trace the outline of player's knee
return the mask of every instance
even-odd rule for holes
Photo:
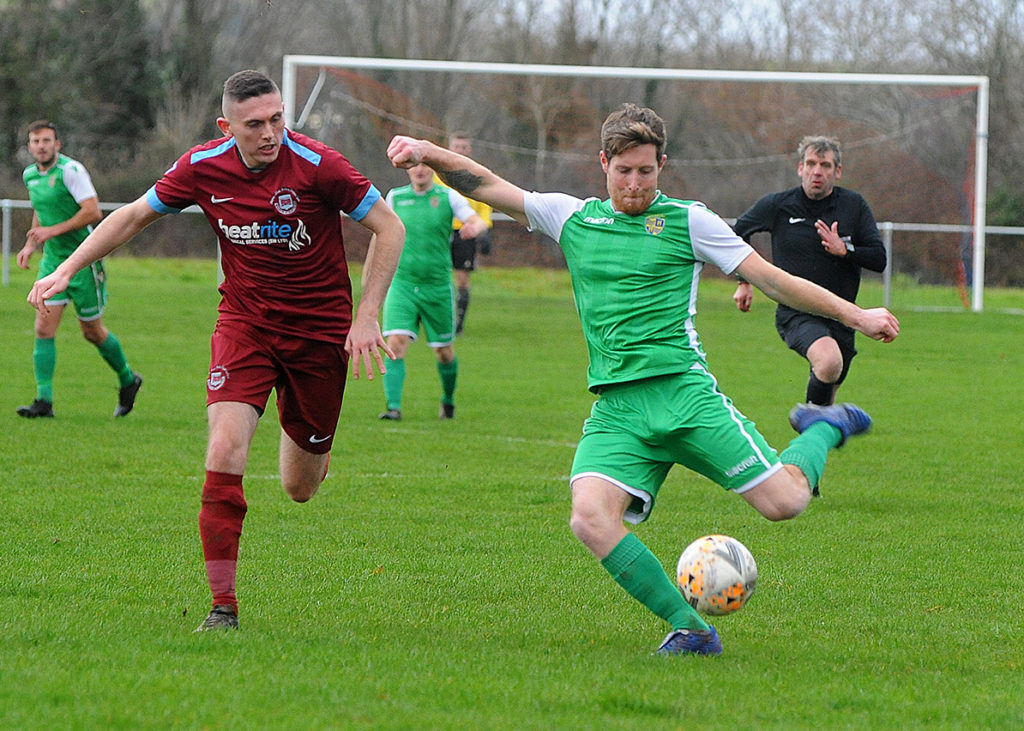
[[[319,487],[319,483],[314,484],[307,480],[295,480],[293,481],[285,481],[283,485],[286,492],[292,500],[298,503],[304,503],[310,500],[316,493]]]
[[[843,367],[843,363],[841,357],[836,361],[830,361],[813,365],[812,372],[819,382],[829,384],[835,384],[839,379],[842,373]]]
[[[387,337],[386,340],[388,346],[395,355],[396,359],[404,358],[407,352],[409,345],[409,340],[408,336],[392,334]]]
[[[207,469],[224,472],[239,472],[245,469],[247,458],[248,445],[237,440],[228,435],[211,435],[207,451],[206,464]]]
[[[441,346],[442,347],[435,348],[435,354],[439,363],[446,365],[451,363],[455,358],[454,348],[451,345]]]
[[[588,547],[592,549],[597,545],[602,542],[605,536],[618,526],[605,515],[585,504],[574,503],[569,520],[571,530],[575,537]]]
[[[775,495],[773,500],[759,509],[762,515],[770,521],[777,522],[795,518],[803,512],[809,503],[811,495],[810,490],[806,485],[794,481],[787,490],[782,491]]]
[[[816,342],[808,352],[808,358],[813,373],[818,380],[825,383],[835,383],[842,375],[844,364],[843,356],[837,344],[831,339],[824,338]]]
[[[88,342],[97,347],[101,346],[104,343],[108,336],[108,331],[104,328],[87,327],[83,325],[82,329],[82,333],[84,337]]]
[[[777,472],[768,480],[742,495],[764,518],[776,522],[792,519],[801,514],[810,502],[811,492],[807,479],[799,469],[787,464],[784,469]]]
[[[780,522],[794,518],[801,514],[806,506],[806,503],[799,504],[796,501],[788,503],[777,503],[759,508],[759,511],[763,517],[772,522]]]

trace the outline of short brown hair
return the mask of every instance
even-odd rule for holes
[[[823,136],[805,136],[800,141],[798,145],[798,154],[799,162],[803,162],[807,150],[812,149],[819,155],[823,155],[827,152],[832,152],[834,157],[834,161],[837,167],[841,165],[842,161],[842,157],[839,139]]]
[[[30,134],[38,132],[44,129],[49,129],[53,131],[55,139],[59,139],[59,134],[55,125],[49,121],[44,119],[40,119],[30,123],[28,126],[28,133]]]
[[[280,90],[274,81],[261,72],[252,69],[236,72],[225,81],[222,102],[226,103],[229,99],[235,102],[240,102],[250,98],[276,93],[280,94]]]
[[[634,147],[646,144],[654,144],[657,150],[657,158],[661,160],[666,144],[665,122],[651,109],[630,103],[626,103],[607,117],[601,128],[601,144],[605,157],[609,159]]]

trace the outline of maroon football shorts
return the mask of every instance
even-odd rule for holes
[[[311,453],[322,454],[330,451],[337,426],[345,387],[348,357],[342,345],[263,331],[236,321],[219,322],[211,338],[211,362],[207,385],[207,405],[219,402],[239,402],[251,405],[262,415],[272,389],[277,391],[277,404],[282,429],[301,448]]]

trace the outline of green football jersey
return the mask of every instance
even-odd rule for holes
[[[79,162],[61,154],[56,163],[44,173],[40,173],[35,163],[31,164],[23,171],[23,180],[28,190],[30,201],[41,225],[50,226],[68,220],[80,210],[79,202],[97,196],[86,168]],[[90,225],[50,239],[45,245],[45,251],[48,256],[55,256],[62,260],[71,254],[94,228]]]
[[[706,359],[695,326],[698,281],[704,262],[712,262],[729,274],[753,250],[730,230],[727,224],[699,203],[672,199],[659,192],[646,212],[635,217],[614,211],[609,201],[590,199],[583,201],[561,194],[526,194],[526,206],[531,226],[555,238],[564,252],[589,353],[588,385],[594,392],[606,385],[683,372]],[[697,219],[698,234],[694,233],[693,218]]]
[[[405,242],[397,270],[394,278],[407,283],[420,284],[438,284],[451,282],[451,266],[450,239],[454,216],[464,220],[474,213],[464,197],[447,187],[438,185],[423,193],[416,193],[410,184],[390,191],[385,199],[403,222],[406,231]]]

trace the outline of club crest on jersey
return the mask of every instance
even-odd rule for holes
[[[665,217],[651,215],[646,217],[644,226],[647,233],[654,235],[658,235],[663,231],[665,224]]]
[[[281,188],[275,193],[271,199],[271,203],[278,212],[283,215],[291,215],[297,210],[299,199],[297,194],[292,188]]]
[[[211,367],[207,383],[208,389],[212,391],[218,390],[224,386],[228,378],[228,369],[221,365],[218,365]]]

